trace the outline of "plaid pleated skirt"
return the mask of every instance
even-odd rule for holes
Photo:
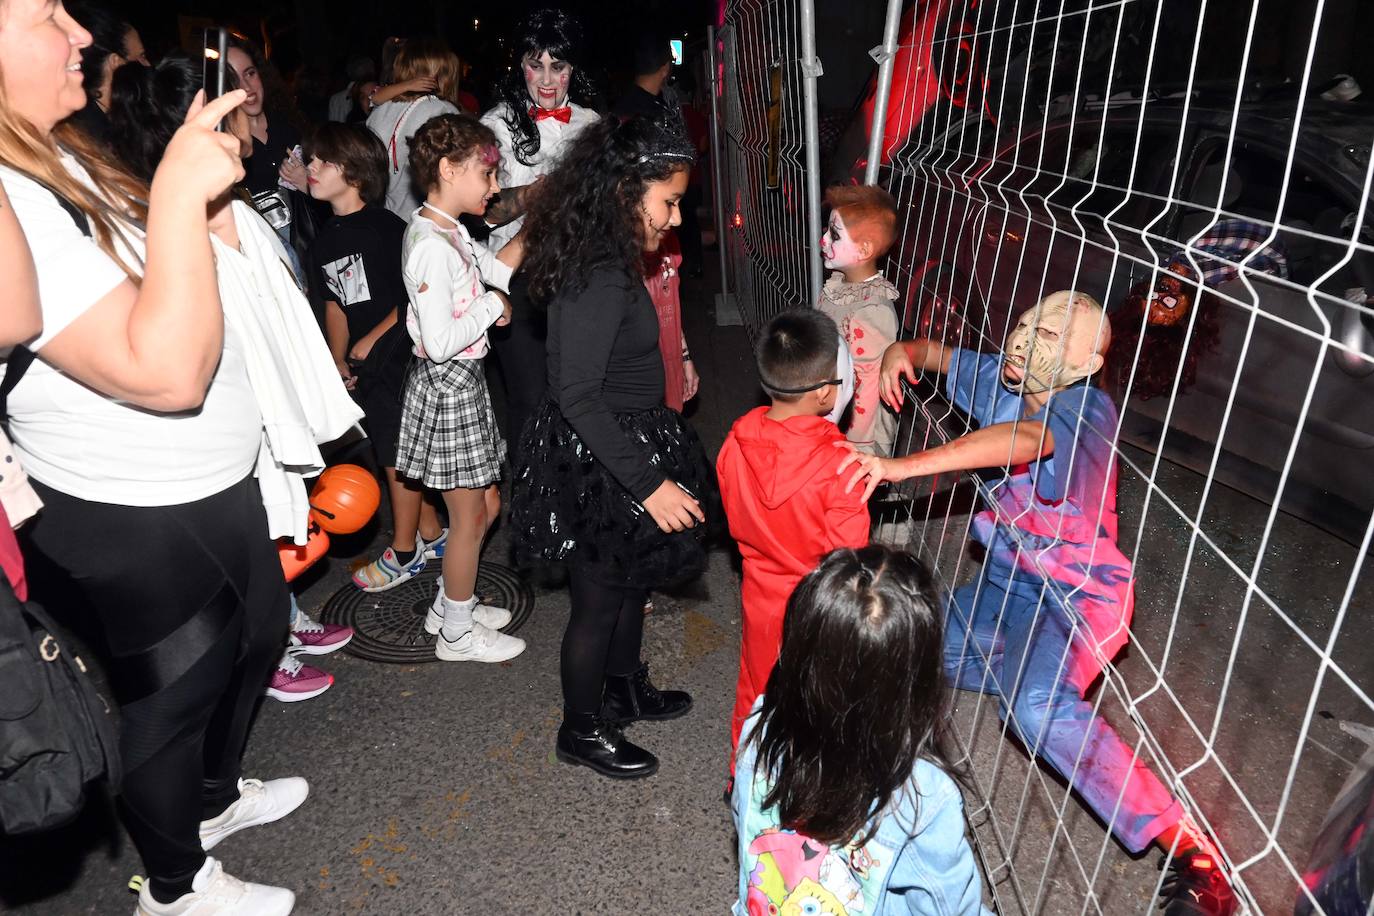
[[[481,361],[460,359],[439,363],[417,358],[413,360],[405,383],[396,464],[397,474],[434,489],[481,488],[498,482],[507,447],[496,422]]]

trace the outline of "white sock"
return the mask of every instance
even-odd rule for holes
[[[442,599],[444,617],[441,632],[442,637],[449,642],[455,641],[472,629],[473,625],[472,613],[477,605],[477,600],[475,595],[464,601],[457,601],[450,599],[445,595]]]

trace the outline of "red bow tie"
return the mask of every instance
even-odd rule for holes
[[[570,123],[572,114],[572,110],[570,106],[566,106],[558,108],[550,109],[537,106],[531,106],[529,113],[532,118],[537,122],[549,118],[553,118],[565,124]]]

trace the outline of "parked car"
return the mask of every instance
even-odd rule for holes
[[[1217,338],[1211,350],[1197,353],[1197,380],[1176,396],[1141,397],[1113,375],[1113,393],[1126,408],[1122,439],[1205,473],[1221,443],[1215,475],[1223,482],[1272,503],[1286,466],[1280,507],[1356,543],[1362,538],[1374,505],[1374,313],[1367,302],[1346,302],[1346,290],[1374,290],[1374,262],[1368,230],[1356,231],[1355,220],[1370,192],[1365,180],[1374,132],[1374,113],[1361,107],[1308,101],[1300,131],[1293,137],[1294,102],[1207,105],[1205,100],[1133,99],[1082,107],[1055,117],[1026,117],[1022,129],[981,117],[961,120],[883,174],[902,206],[902,239],[889,258],[890,274],[900,285],[907,331],[994,348],[1001,345],[1010,318],[1051,290],[1073,287],[1093,294],[1119,317],[1128,289],[1149,279],[1186,241],[1228,215],[1270,227],[1287,260],[1288,277],[1253,277],[1253,295],[1240,279],[1222,284],[1210,304]]]

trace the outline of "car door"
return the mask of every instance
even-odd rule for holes
[[[1197,382],[1177,399],[1171,422],[1177,429],[1211,444],[1220,440],[1225,451],[1270,473],[1257,476],[1240,464],[1227,482],[1272,502],[1280,473],[1293,455],[1283,507],[1330,528],[1362,524],[1374,507],[1374,474],[1369,473],[1374,447],[1374,360],[1369,358],[1369,305],[1346,302],[1346,290],[1361,288],[1374,292],[1374,263],[1364,251],[1346,259],[1360,190],[1319,164],[1299,157],[1285,179],[1286,149],[1275,148],[1272,138],[1238,137],[1227,163],[1224,138],[1216,138],[1188,177],[1191,201],[1209,196],[1197,190],[1219,166],[1226,177],[1222,200],[1227,212],[1251,221],[1265,236],[1274,225],[1274,245],[1282,252],[1284,277],[1253,277],[1253,292],[1238,278],[1219,285],[1213,306],[1219,331],[1216,347],[1197,354]],[[1190,238],[1216,222],[1212,209],[1191,203],[1182,206],[1174,232],[1178,238]],[[1353,341],[1354,352],[1331,345],[1342,338]],[[1160,413],[1168,405],[1157,402],[1151,412]],[[1229,401],[1232,416],[1221,428]]]

